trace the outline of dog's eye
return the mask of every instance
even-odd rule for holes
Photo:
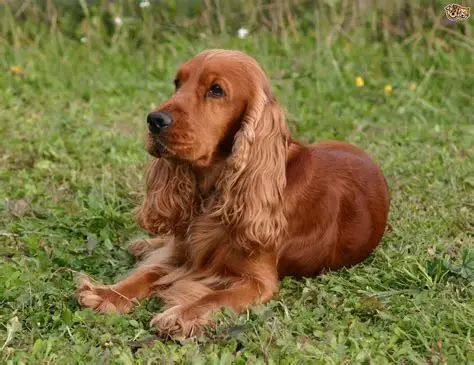
[[[214,97],[221,97],[225,96],[225,93],[221,86],[217,84],[213,84],[210,88],[207,93],[207,96]]]
[[[180,86],[180,82],[179,79],[175,79],[174,82],[175,87],[176,91]]]

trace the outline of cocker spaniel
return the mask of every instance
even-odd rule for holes
[[[114,285],[99,287],[83,276],[78,284],[78,300],[81,305],[102,312],[127,313],[141,299],[158,294],[164,301],[164,311],[154,317],[150,324],[161,332],[176,337],[187,337],[199,334],[212,317],[212,313],[226,307],[238,312],[252,305],[268,302],[276,292],[279,279],[285,276],[306,277],[316,275],[324,270],[334,270],[359,263],[373,251],[384,234],[389,208],[388,187],[381,171],[368,155],[353,145],[334,141],[308,145],[297,142],[290,136],[284,112],[272,94],[267,77],[254,59],[242,52],[225,50],[208,50],[197,55],[181,67],[176,75],[174,95],[147,116],[148,129],[146,147],[152,158],[146,177],[146,195],[137,215],[138,222],[153,238],[132,243],[128,251],[143,260],[128,277]]]

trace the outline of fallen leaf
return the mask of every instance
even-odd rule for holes
[[[16,75],[20,76],[24,76],[25,74],[25,70],[22,66],[16,65],[14,65],[10,67],[10,72]]]
[[[22,327],[21,322],[19,321],[17,316],[15,316],[6,324],[7,334],[6,339],[0,351],[3,351],[6,347],[12,340],[14,336],[15,333],[19,331]]]
[[[26,213],[27,214],[30,209],[30,205],[28,201],[24,199],[19,199],[21,200],[11,200],[7,202],[7,206],[10,213],[15,216],[19,218],[23,217]]]

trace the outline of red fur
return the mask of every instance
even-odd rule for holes
[[[102,311],[128,312],[136,300],[154,295],[160,295],[165,303],[164,311],[153,319],[152,324],[159,330],[175,336],[190,336],[198,334],[214,312],[225,306],[240,312],[250,305],[268,301],[276,291],[278,279],[288,275],[299,277],[316,275],[325,270],[334,270],[359,263],[369,255],[379,243],[385,230],[389,206],[388,188],[381,170],[364,152],[352,145],[335,141],[309,145],[299,143],[290,137],[284,113],[273,97],[267,80],[262,70],[252,58],[240,52],[215,50],[201,53],[183,66],[178,73],[179,87],[173,96],[158,108],[171,114],[174,122],[159,134],[148,133],[147,150],[154,156],[148,172],[146,196],[138,214],[138,222],[156,238],[133,243],[129,251],[144,259],[128,278],[112,286],[94,286],[85,278],[79,284],[79,300],[82,305]],[[225,96],[217,98],[207,96],[209,87],[217,82],[226,92]]]

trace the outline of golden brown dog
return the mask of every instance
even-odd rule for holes
[[[334,270],[359,263],[377,246],[385,230],[389,206],[389,196],[386,182],[380,169],[364,152],[353,146],[342,142],[328,142],[306,146],[291,139],[284,112],[273,96],[266,76],[255,60],[239,51],[211,50],[197,55],[179,69],[175,82],[176,90],[172,97],[148,115],[147,151],[153,156],[146,179],[146,196],[138,213],[138,222],[154,237],[131,245],[128,251],[144,259],[128,278],[112,286],[95,286],[85,278],[80,280],[78,297],[81,305],[101,311],[128,312],[139,299],[158,294],[165,301],[164,311],[153,318],[152,323],[159,331],[175,336],[192,336],[199,333],[215,311],[227,306],[238,312],[251,305],[268,301],[276,291],[279,278],[286,276],[315,276],[323,270]]]

